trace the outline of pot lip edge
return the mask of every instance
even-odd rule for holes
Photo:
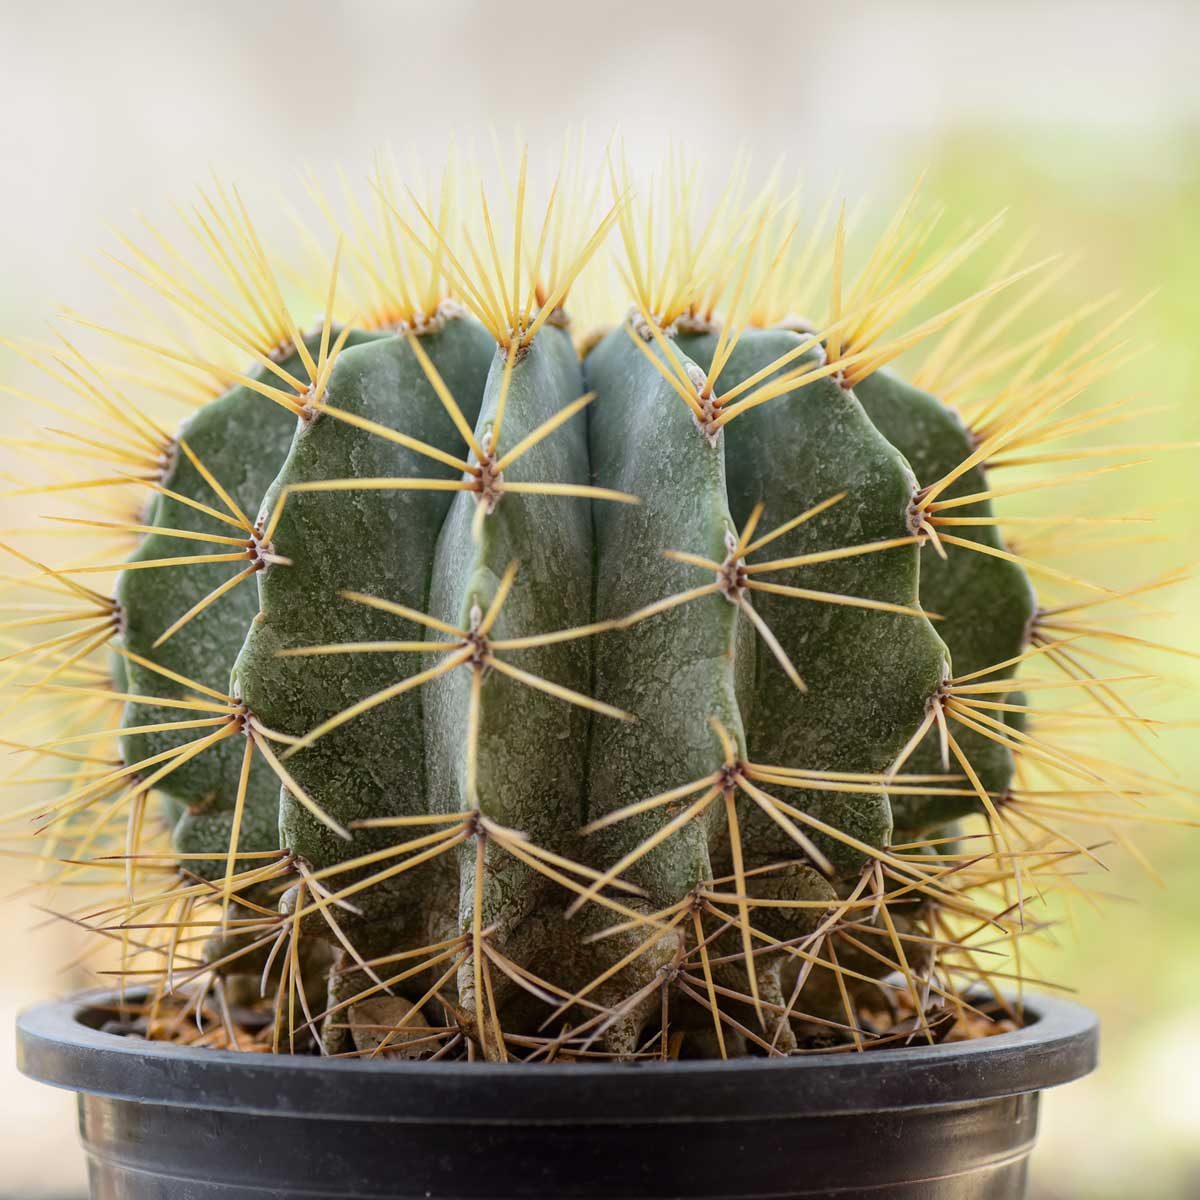
[[[1038,1018],[1019,1030],[963,1042],[881,1049],[867,1053],[653,1063],[538,1064],[389,1062],[248,1054],[129,1039],[85,1025],[78,1017],[90,1005],[115,993],[101,988],[35,1004],[17,1015],[17,1061],[22,1073],[41,1082],[80,1092],[149,1103],[301,1117],[336,1117],[360,1120],[436,1120],[443,1100],[445,1115],[474,1122],[550,1121],[619,1119],[670,1120],[809,1115],[921,1108],[970,1103],[1036,1091],[1080,1078],[1097,1066],[1099,1020],[1089,1009],[1072,1001],[1036,994],[1025,1001]]]

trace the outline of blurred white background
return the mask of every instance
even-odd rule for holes
[[[8,333],[33,336],[60,303],[103,313],[108,294],[87,263],[113,227],[128,228],[141,207],[160,212],[215,167],[247,186],[261,222],[276,193],[298,193],[300,169],[364,171],[374,150],[388,145],[438,161],[450,136],[486,145],[493,127],[506,142],[519,129],[536,151],[557,151],[565,127],[583,125],[600,141],[618,126],[635,161],[648,162],[672,137],[697,151],[718,178],[742,146],[766,163],[783,154],[824,187],[838,179],[849,194],[894,201],[924,163],[978,146],[983,173],[1003,184],[1003,164],[985,157],[1002,144],[1066,204],[1078,193],[1081,226],[1136,207],[1139,188],[1161,188],[1196,172],[1194,127],[1200,118],[1200,5],[1192,4],[805,2],[686,0],[676,4],[526,0],[519,5],[451,0],[420,4],[286,0],[150,4],[0,0],[0,323]],[[70,1098],[26,1083],[12,1069],[12,1020],[19,1006],[68,986],[55,933],[28,934],[34,918],[14,904],[0,910],[0,1196],[76,1196],[82,1186]],[[1114,1109],[1103,1086],[1091,1080],[1052,1097],[1038,1175],[1048,1195],[1112,1197],[1103,1143],[1129,1134],[1108,1124]],[[1196,1095],[1186,1095],[1179,1072],[1200,1058],[1194,1009],[1162,1022],[1154,1060],[1134,1084],[1184,1140],[1200,1134]],[[1087,1170],[1072,1162],[1067,1147],[1099,1156]],[[1010,200],[1001,185],[985,198],[988,213]]]
[[[111,223],[126,226],[137,209],[183,195],[214,166],[257,187],[290,189],[301,166],[360,168],[382,144],[439,158],[451,133],[486,142],[493,126],[505,139],[518,127],[534,147],[558,148],[564,127],[583,125],[602,138],[618,126],[635,156],[658,153],[668,135],[698,148],[717,171],[744,145],[766,161],[784,154],[856,194],[911,162],[947,128],[984,122],[1012,127],[1151,132],[1200,116],[1196,44],[1200,15],[1195,4],[855,2],[689,0],[679,4],[525,0],[518,6],[457,0],[421,4],[316,0],[141,4],[112,0],[99,4],[4,1],[0,44],[0,156],[4,180],[0,239],[10,320],[33,323],[48,306],[98,290],[82,267]]]

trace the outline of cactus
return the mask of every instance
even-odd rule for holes
[[[116,893],[85,919],[121,945],[123,969],[151,979],[150,1014],[185,996],[207,1036],[238,1040],[229,1012],[272,1006],[265,1036],[275,1049],[505,1059],[769,1054],[937,1035],[982,1015],[972,986],[997,982],[977,956],[981,929],[1015,944],[1029,927],[1024,909],[1092,848],[1055,821],[1091,829],[1150,776],[1051,740],[1028,720],[1036,699],[1059,692],[1139,745],[1146,737],[1117,684],[1101,678],[1105,633],[1076,614],[1123,596],[1016,553],[1003,540],[989,468],[1089,425],[1069,404],[1121,358],[1116,319],[1071,352],[1059,348],[1086,313],[999,351],[991,343],[1033,294],[1011,261],[979,290],[915,323],[908,316],[994,233],[995,221],[934,254],[911,199],[851,282],[845,217],[801,246],[791,205],[769,189],[745,203],[731,187],[707,224],[693,218],[678,180],[653,202],[613,173],[612,209],[589,223],[556,189],[536,222],[522,159],[506,245],[486,198],[473,235],[444,186],[439,206],[404,203],[388,178],[376,180],[377,214],[333,220],[338,248],[322,266],[319,326],[303,333],[240,197],[218,187],[190,220],[214,270],[196,269],[152,226],[153,250],[129,240],[124,267],[193,324],[190,340],[91,326],[137,355],[139,387],[196,405],[173,433],[73,341],[24,352],[70,390],[85,431],[56,434],[55,449],[100,458],[108,475],[50,485],[89,504],[71,527],[133,539],[127,559],[80,557],[54,569],[14,545],[32,584],[59,601],[8,623],[39,635],[12,653],[12,681],[42,699],[28,721],[68,724],[66,735],[26,741],[36,759],[69,763],[66,794],[30,805],[56,876]],[[568,294],[604,291],[602,247],[615,238],[624,286],[600,334],[568,317]],[[106,489],[138,499],[138,516],[102,520],[91,501]],[[922,342],[933,347],[910,384],[889,366]],[[828,279],[829,312],[815,324],[796,317]],[[1069,598],[1039,608],[1034,577]],[[1020,678],[1030,659],[1049,665],[1052,678]],[[117,573],[111,597],[86,581]],[[113,744],[117,761],[73,748]]]

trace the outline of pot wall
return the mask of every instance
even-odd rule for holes
[[[495,1125],[453,1122],[337,1121],[210,1112],[87,1096],[80,1099],[81,1130],[95,1200],[341,1200],[356,1198],[467,1200],[665,1198],[783,1200],[863,1197],[872,1200],[1007,1200],[1024,1195],[1027,1163],[1037,1132],[1038,1094],[1029,1094],[973,1104],[875,1113],[728,1121]]]

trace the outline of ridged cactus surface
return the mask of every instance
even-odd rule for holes
[[[1056,357],[1057,341],[1033,339],[1024,353],[973,351],[968,328],[1025,286],[1017,269],[919,321],[908,317],[985,236],[922,258],[929,229],[897,217],[851,286],[844,219],[801,249],[787,203],[768,192],[740,206],[728,195],[704,233],[676,200],[659,206],[614,183],[612,211],[588,225],[554,202],[532,223],[522,163],[508,243],[487,206],[474,234],[377,184],[380,231],[373,251],[358,212],[319,285],[319,324],[303,332],[240,200],[220,190],[196,225],[218,281],[136,252],[131,269],[235,356],[116,334],[198,405],[176,430],[165,429],[72,346],[40,360],[110,425],[115,487],[135,492],[137,517],[96,522],[136,542],[124,564],[81,559],[52,570],[17,550],[84,630],[18,653],[18,683],[57,699],[106,694],[116,762],[80,756],[66,796],[38,809],[66,874],[120,865],[120,902],[89,915],[153,981],[154,1012],[189,994],[202,1030],[230,1030],[230,1013],[270,1012],[267,1045],[333,1052],[532,1059],[767,1054],[939,1035],[982,1014],[963,987],[982,983],[1010,1007],[973,945],[981,929],[1016,942],[1028,899],[1091,848],[1053,828],[1037,796],[1131,794],[1133,776],[1053,746],[1033,730],[1018,670],[1036,658],[1061,671],[1056,685],[1139,740],[1137,723],[1039,606],[1031,578],[1090,597],[1117,594],[1015,554],[1002,538],[989,467],[1009,447],[1033,447],[1071,430],[1061,413],[1108,364],[1108,350]],[[571,310],[569,290],[593,294],[614,252],[624,281],[607,327],[594,334]],[[935,347],[909,383],[889,365],[923,341]],[[86,586],[87,575],[117,569],[112,599]],[[831,297],[824,321],[796,318],[820,293]]]

